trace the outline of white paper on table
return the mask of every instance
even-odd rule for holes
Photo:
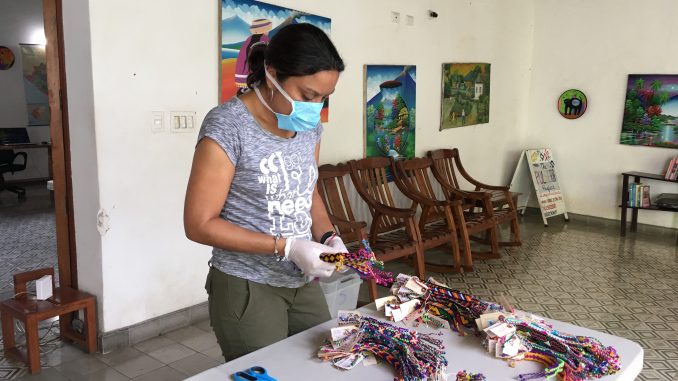
[[[388,296],[386,297],[380,298],[375,300],[375,304],[377,311],[382,311],[380,310],[384,309],[385,305],[391,303],[395,303],[399,300],[394,296]]]

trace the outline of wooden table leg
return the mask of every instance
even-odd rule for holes
[[[29,317],[26,322],[26,341],[28,365],[29,369],[29,373],[34,374],[41,372],[38,325],[38,321]]]
[[[96,352],[97,348],[96,315],[96,302],[92,299],[85,309],[85,325],[86,347],[88,352],[92,353]]]
[[[2,322],[3,349],[7,354],[11,348],[12,349],[16,347],[15,338],[14,325],[14,319],[12,315],[8,313],[3,310],[0,318]]]
[[[623,175],[622,195],[621,200],[621,219],[620,223],[621,227],[620,236],[626,236],[627,211],[629,195],[628,192],[628,187],[629,175]]]
[[[632,211],[631,232],[636,232],[637,230],[638,210],[638,208],[633,208]],[[634,177],[634,181],[636,184],[640,182],[640,177]]]

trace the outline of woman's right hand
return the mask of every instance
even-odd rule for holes
[[[308,240],[298,239],[289,236],[286,240],[284,252],[286,259],[296,264],[306,276],[313,277],[330,277],[336,268],[334,264],[325,262],[320,259],[320,254],[327,253],[336,253],[338,251],[332,247]]]

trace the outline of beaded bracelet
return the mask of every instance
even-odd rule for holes
[[[336,265],[337,270],[341,270],[346,267],[352,269],[358,273],[361,279],[366,280],[373,280],[378,284],[385,286],[390,286],[393,282],[392,273],[384,271],[383,262],[377,260],[367,241],[363,239],[361,248],[357,252],[349,253],[321,254],[320,259],[325,262],[332,263]]]

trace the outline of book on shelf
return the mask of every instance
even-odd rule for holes
[[[675,157],[670,160],[670,161],[664,176],[666,180],[669,180],[673,172],[673,169],[678,158],[676,157]]]
[[[630,207],[651,207],[650,198],[650,186],[640,183],[632,183],[629,187],[629,196],[627,205]]]
[[[640,206],[644,208],[648,208],[651,206],[650,197],[650,189],[649,185],[643,185],[642,188],[642,193],[641,204]]]

